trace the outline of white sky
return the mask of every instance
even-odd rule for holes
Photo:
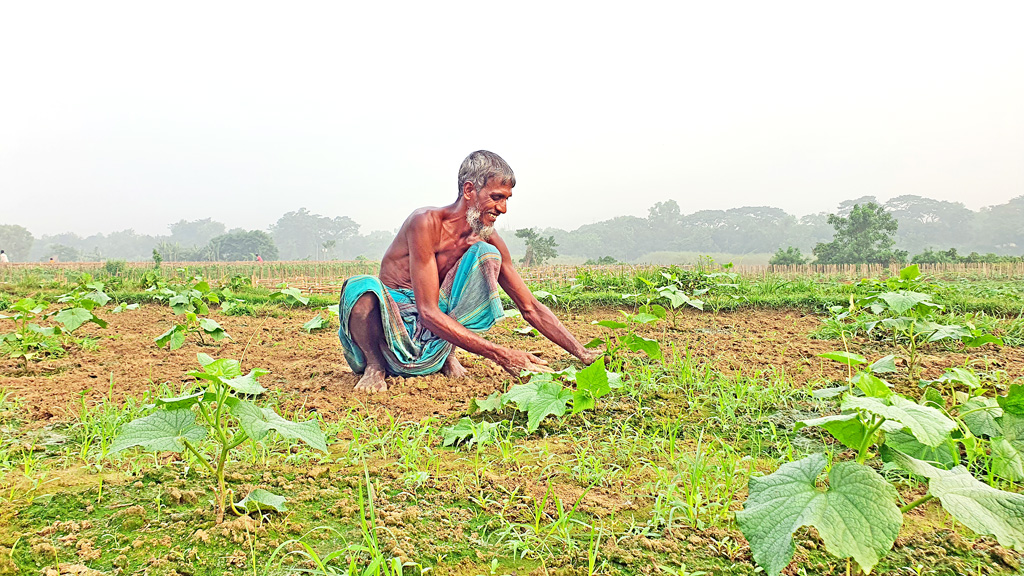
[[[571,227],[625,214],[645,216],[653,202],[676,198],[685,212],[769,204],[799,215],[836,208],[841,200],[872,194],[883,200],[905,193],[963,202],[973,210],[1024,194],[1024,5],[1020,2],[501,2],[314,2],[261,4],[252,2],[6,2],[0,3],[0,223],[24,225],[37,236],[65,231],[87,234],[125,229],[164,235],[175,220],[211,217],[232,227],[268,228],[282,213],[304,207],[327,216],[349,215],[366,231],[396,228],[414,207],[447,203],[455,197],[457,168],[467,153],[484,147],[504,156],[519,180],[503,227]]]

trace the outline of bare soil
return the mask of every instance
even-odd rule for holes
[[[288,405],[301,405],[318,412],[328,419],[356,408],[374,414],[389,412],[398,419],[418,421],[431,416],[446,418],[464,412],[469,400],[509,386],[512,380],[494,363],[462,351],[457,352],[470,376],[452,380],[439,375],[414,378],[388,378],[389,392],[374,394],[353,391],[358,378],[345,363],[336,333],[337,319],[330,328],[307,335],[300,326],[314,314],[308,309],[282,309],[276,318],[212,315],[233,338],[202,346],[194,336],[179,350],[158,349],[153,340],[177,320],[168,306],[142,305],[138,310],[115,314],[99,312],[110,324],[105,330],[90,324],[82,327],[75,335],[98,338],[98,350],[70,349],[66,356],[30,364],[26,372],[18,361],[6,358],[0,361],[0,387],[22,402],[24,419],[41,424],[69,420],[83,399],[90,404],[139,396],[166,382],[175,391],[195,384],[186,371],[198,368],[196,353],[240,359],[245,370],[258,367],[270,370],[260,383],[280,394]],[[842,348],[842,342],[813,340],[808,337],[820,324],[819,317],[797,310],[745,310],[715,314],[695,312],[681,314],[674,329],[667,321],[637,329],[642,336],[659,339],[666,354],[691,355],[698,363],[711,363],[720,372],[752,374],[768,370],[782,371],[794,386],[842,379],[846,375],[841,366],[816,355]],[[946,367],[975,362],[982,370],[1003,369],[1011,379],[1024,375],[1024,349],[988,345],[966,354],[962,349],[933,345],[922,356],[923,378],[937,378]],[[520,335],[512,330],[526,324],[510,318],[495,326],[485,337],[504,345],[534,351],[558,368],[575,360],[544,337]],[[591,321],[622,318],[617,310],[605,309],[563,317],[563,322],[583,343],[608,332]],[[878,343],[861,339],[850,343],[850,350],[874,358],[892,352]],[[0,332],[10,329],[0,322]]]

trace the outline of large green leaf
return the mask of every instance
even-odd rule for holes
[[[877,398],[886,398],[890,396],[892,392],[887,382],[868,372],[857,372],[849,381],[863,392],[865,396]]]
[[[991,444],[992,472],[1001,477],[1013,481],[1019,481],[1024,480],[1024,417],[1009,413],[1005,413],[998,420],[998,426],[1003,435],[992,437]]]
[[[196,424],[195,415],[189,408],[172,410],[160,410],[150,415],[125,424],[111,446],[108,453],[112,454],[133,446],[140,446],[151,451],[168,451],[181,452],[186,450],[182,440],[188,440],[194,444],[202,440],[207,434],[207,429]]]
[[[316,316],[302,325],[302,329],[309,333],[323,328],[328,325],[327,320],[323,318],[319,313]]]
[[[241,376],[241,368],[238,360],[230,359],[219,359],[210,363],[203,365],[203,372],[208,375],[223,379],[231,379]]]
[[[927,304],[934,305],[931,301],[931,296],[927,294],[909,291],[898,291],[896,292],[888,292],[876,295],[878,299],[883,301],[888,309],[898,315],[901,315],[921,304]]]
[[[207,391],[200,391],[191,394],[177,397],[165,398],[157,398],[152,406],[159,407],[164,407],[165,409],[172,410],[187,408],[202,401],[211,402],[216,401],[216,395]]]
[[[199,325],[202,330],[211,337],[215,342],[230,337],[222,327],[214,320],[207,318],[201,318],[199,321]]]
[[[635,352],[642,351],[653,359],[661,359],[662,357],[660,346],[657,340],[645,338],[636,334],[630,334],[622,338],[622,341],[630,350]]]
[[[893,373],[897,371],[895,363],[895,355],[887,355],[887,356],[880,358],[869,366],[870,371],[877,374],[882,373]]]
[[[608,320],[602,320],[600,321],[593,321],[592,324],[604,327],[610,329],[619,329],[626,328],[628,325],[625,323],[616,321]]]
[[[997,397],[998,405],[1006,412],[1018,415],[1024,416],[1024,385],[1018,384],[1011,384],[1010,388],[1005,396]]]
[[[247,401],[240,401],[230,409],[237,419],[244,432],[255,441],[262,441],[272,429],[285,438],[301,440],[312,447],[326,453],[328,451],[324,435],[316,421],[295,422],[284,419],[270,408],[261,408]]]
[[[471,419],[463,417],[459,422],[452,426],[442,428],[441,431],[444,439],[443,444],[444,447],[452,446],[467,440],[467,446],[472,447],[475,443],[484,444],[492,441],[496,436],[499,423],[495,422],[486,422],[474,423]]]
[[[573,394],[573,415],[585,409],[593,409],[596,405],[596,400],[609,393],[611,389],[603,357],[587,367],[575,373],[576,389]]]
[[[817,529],[829,552],[841,558],[852,557],[867,573],[891,547],[902,523],[902,516],[895,502],[897,494],[894,488],[869,467],[853,462],[836,463],[829,474],[829,488],[823,492],[816,487],[816,479],[825,468],[826,460],[823,454],[813,454],[801,460],[784,464],[773,474],[760,478],[752,477],[749,482],[749,496],[742,511],[735,512],[737,523],[750,545],[753,558],[770,576],[777,576],[791,561],[795,547],[791,536],[799,527],[812,526]]]
[[[55,319],[62,324],[68,332],[72,332],[86,322],[92,321],[102,327],[106,327],[107,323],[97,317],[91,312],[83,308],[70,308],[59,311],[55,316]]]
[[[957,466],[947,472],[892,449],[892,459],[908,472],[929,478],[929,494],[940,499],[944,509],[960,522],[979,534],[993,535],[1001,545],[1020,551],[1024,550],[1024,495],[999,490],[977,480],[962,466]]]
[[[529,383],[514,386],[504,395],[506,403],[514,402],[520,410],[528,412],[528,432],[536,431],[541,420],[548,415],[561,416],[565,414],[567,404],[573,397],[572,391],[564,389],[561,384],[548,378],[539,378],[535,376]]]
[[[884,444],[899,451],[947,470],[959,464],[959,451],[956,443],[950,439],[935,447],[928,446],[920,442],[911,434],[902,431],[886,432]]]
[[[263,489],[257,489],[251,491],[247,496],[237,503],[233,504],[235,508],[241,509],[247,512],[267,512],[271,511],[284,512],[288,510],[285,504],[286,498],[272,493]]]
[[[495,412],[501,410],[506,403],[503,396],[500,392],[496,391],[486,398],[472,398],[467,412],[471,415],[478,412]]]
[[[849,396],[844,399],[842,406],[843,410],[861,410],[898,422],[908,428],[919,441],[930,446],[937,446],[944,442],[952,431],[956,428],[956,424],[937,409],[921,405],[894,394],[884,400],[878,398]]]
[[[170,350],[175,350],[181,348],[185,341],[186,333],[184,326],[178,325],[174,325],[164,333],[154,339],[158,346],[159,347],[169,346]]]
[[[257,377],[265,375],[270,372],[266,370],[257,368],[252,370],[246,375],[224,380],[223,383],[229,387],[237,393],[251,395],[259,395],[267,390],[256,382]]]
[[[820,354],[817,356],[832,360],[848,366],[855,366],[867,363],[867,359],[861,355],[844,351],[833,351]]]
[[[849,448],[859,449],[863,441],[867,429],[859,419],[856,413],[850,413],[828,416],[795,422],[794,431],[798,431],[806,427],[818,427],[826,430],[841,443]]]
[[[994,398],[980,397],[973,397],[959,407],[960,417],[975,437],[995,437],[1002,436],[1003,432],[998,419],[1005,414]]]

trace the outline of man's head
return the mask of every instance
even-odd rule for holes
[[[506,202],[511,195],[511,188],[515,186],[515,176],[509,165],[498,155],[483,149],[470,154],[462,163],[459,173],[459,197],[465,201],[467,206],[466,219],[474,233],[486,240],[492,234],[494,223],[498,215],[506,212]]]
[[[458,186],[460,198],[464,194],[466,183],[471,183],[476,191],[483,189],[491,178],[498,178],[502,184],[514,187],[516,183],[515,176],[509,165],[497,154],[484,150],[478,150],[466,157],[461,165],[458,176]]]

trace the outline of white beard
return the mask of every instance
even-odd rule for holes
[[[467,209],[466,218],[467,222],[470,226],[472,231],[484,240],[488,240],[494,231],[493,226],[485,226],[481,218],[482,214],[476,207],[470,207]]]

